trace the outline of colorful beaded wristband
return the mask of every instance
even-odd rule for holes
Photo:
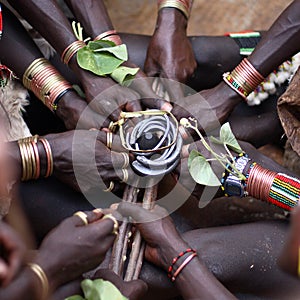
[[[227,85],[228,85],[246,100],[248,95],[265,79],[252,65],[246,58],[230,73],[226,73],[223,75],[223,79]]]
[[[177,277],[180,273],[190,262],[193,258],[197,256],[197,253],[194,253],[190,254],[178,268],[175,272],[171,279],[172,283],[173,282],[175,281]]]
[[[189,18],[191,6],[191,2],[188,0],[159,0],[158,3],[158,11],[159,11],[163,8],[170,7],[175,8],[182,12],[187,19]]]
[[[187,254],[192,253],[196,254],[195,253],[197,252],[193,249],[189,248],[184,251],[180,252],[178,256],[174,258],[173,258],[172,262],[168,269],[168,277],[172,279],[173,278],[174,268],[175,264],[183,257]]]
[[[290,210],[294,207],[298,205],[299,200],[300,196],[300,181],[296,178],[287,175],[282,173],[277,173],[264,168],[259,165],[255,163],[249,170],[249,175],[247,181],[246,187],[248,194],[258,199],[260,199],[277,206],[282,208],[286,210]]]
[[[229,165],[225,166],[229,169],[224,171],[221,181],[222,185],[221,188],[224,192],[225,196],[235,196],[242,197],[247,196],[246,187],[246,180],[243,180],[234,174],[231,173],[227,170],[229,170],[233,172],[233,170]],[[251,160],[246,153],[241,153],[239,156],[234,158],[234,160],[235,168],[241,173],[246,176],[245,171],[249,165]]]

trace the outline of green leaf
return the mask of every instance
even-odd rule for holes
[[[222,144],[223,146],[223,141],[222,141],[217,138],[213,136],[210,136],[209,139],[210,142],[217,144]]]
[[[75,295],[64,299],[65,300],[86,300],[81,296],[79,295]]]
[[[189,155],[188,162],[188,167],[190,170],[192,163],[193,159],[197,157],[197,156],[201,156],[201,154],[196,150],[192,150]]]
[[[101,52],[109,52],[115,56],[115,57],[120,59],[124,61],[126,61],[128,60],[128,56],[127,47],[125,44],[117,45],[110,41],[106,41],[105,40],[101,41],[90,41],[87,46],[89,50],[90,50],[96,53]]]
[[[239,153],[243,152],[234,135],[228,122],[224,124],[223,124],[220,130],[220,140],[235,152]]]
[[[107,48],[116,46],[114,42],[107,40],[99,40],[95,41],[89,41],[87,45],[91,50],[95,50],[103,48]]]
[[[77,61],[79,66],[84,69],[92,72],[97,75],[102,76],[103,76],[107,75],[111,73],[124,62],[123,60],[116,57],[111,53],[107,51],[101,52],[95,52],[91,50],[86,46],[81,49],[77,52]]]
[[[117,82],[121,84],[122,85],[129,86],[137,73],[139,70],[139,68],[133,68],[122,66],[120,66],[112,72],[110,76]]]
[[[192,177],[198,184],[210,186],[220,186],[221,184],[219,180],[213,171],[210,165],[206,160],[206,158],[199,153],[198,154],[198,155],[192,159],[190,163],[189,164],[189,170]]]
[[[87,279],[82,281],[81,286],[84,293],[86,299],[89,300],[128,300],[127,298],[123,296],[119,290],[110,282],[102,279],[98,279],[94,280]]]

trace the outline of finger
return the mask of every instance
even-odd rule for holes
[[[85,226],[91,223],[95,222],[103,217],[104,214],[98,209],[99,210],[87,211],[81,211],[75,212],[71,218],[71,223],[77,227],[80,226]]]
[[[15,249],[15,250],[9,253],[8,258],[8,267],[6,277],[4,281],[3,280],[3,285],[6,286],[11,282],[13,278],[18,272],[21,267],[23,255],[22,253],[23,251],[20,247],[19,249]]]
[[[147,220],[153,220],[153,214],[149,211],[141,207],[140,205],[131,203],[121,202],[118,207],[117,211],[124,217],[129,217],[133,218],[134,221],[138,223],[147,222]]]
[[[95,275],[96,278],[101,278],[108,281],[112,282],[119,290],[121,289],[124,282],[119,276],[112,271],[108,269],[101,269],[97,271]]]
[[[124,149],[124,148],[121,143],[121,139],[120,139],[119,135],[113,134],[108,131],[107,131],[102,130],[98,131],[97,139],[112,150],[117,151],[123,151]]]
[[[173,102],[177,102],[184,98],[184,94],[182,86],[183,85],[174,78],[174,79],[166,74],[164,73],[162,73],[160,77],[162,85],[167,92],[172,103]]]
[[[124,296],[126,296],[130,298],[130,300],[135,300],[142,299],[145,294],[146,294],[148,290],[148,286],[144,281],[140,280],[134,280],[127,283],[126,284],[126,288],[123,292]]]
[[[139,111],[143,110],[142,109],[141,105],[140,100],[135,100],[133,101],[127,101],[127,103],[125,107],[125,111],[130,112]]]
[[[8,266],[6,262],[0,258],[0,283],[2,286],[7,279],[8,271]]]
[[[95,100],[90,103],[90,107],[96,112],[103,116],[108,118],[113,121],[117,121],[119,118],[121,111],[121,106],[116,102],[114,94],[113,96],[108,96],[97,101]]]
[[[116,236],[118,233],[119,227],[119,223],[117,219],[114,215],[113,213],[109,214],[104,215],[100,222],[96,222],[99,224],[106,227],[104,228],[107,230],[107,234],[111,234]]]

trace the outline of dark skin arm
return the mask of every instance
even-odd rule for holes
[[[97,76],[80,68],[77,63],[75,54],[69,63],[69,67],[72,69],[79,79],[83,87],[87,101],[95,111],[107,117],[109,116],[114,120],[118,119],[121,109],[130,111],[135,110],[140,110],[140,106],[138,101],[130,101],[139,99],[139,95],[130,90],[125,89],[115,84],[110,78]],[[72,43],[77,40],[74,34],[70,23],[54,0],[30,1],[22,2],[11,0],[10,3],[34,28],[40,32],[56,50],[59,55]],[[113,86],[115,86],[103,95],[104,90]]]
[[[108,249],[112,246],[115,236],[112,232],[114,223],[109,219],[102,220],[103,214],[97,210],[93,212],[86,212],[89,224],[85,226],[80,218],[76,216],[72,216],[64,221],[50,233],[45,238],[34,260],[34,262],[40,265],[46,274],[49,282],[50,291],[54,291],[59,287],[81,276],[83,273],[93,269],[103,260]],[[27,266],[12,283],[6,288],[0,289],[0,293],[1,299],[20,299],[20,295],[27,300],[40,299],[41,293],[41,283],[39,279]],[[63,247],[57,252],[58,245]]]
[[[110,181],[116,181],[116,188],[122,179],[121,167],[124,163],[124,157],[119,153],[115,151],[111,151],[105,146],[106,140],[106,132],[77,130],[78,131],[69,131],[57,134],[50,134],[43,137],[49,141],[52,152],[54,167],[53,173],[58,179],[67,184],[77,191],[81,188],[81,192],[86,192],[94,188],[104,189],[107,184],[108,186]],[[15,179],[20,180],[22,172],[22,166],[20,152],[17,142],[12,142],[8,144],[7,154],[16,167]],[[45,174],[46,164],[46,154],[42,144],[38,142],[38,147],[41,164],[41,174]],[[120,141],[115,137],[113,150],[121,150]],[[129,170],[129,178],[133,175],[131,170]]]
[[[158,13],[156,28],[150,42],[145,63],[145,71],[147,75],[151,77],[158,76],[174,80],[182,83],[186,83],[196,70],[197,64],[191,43],[187,36],[187,25],[188,21],[182,12],[175,8],[163,8]],[[168,89],[168,84],[166,87],[171,98],[183,96],[183,91],[179,88],[176,90]]]
[[[267,76],[283,62],[299,51],[300,27],[300,15],[299,13],[300,1],[296,0],[281,14],[267,33],[263,37],[259,44],[254,51],[248,58],[253,65],[263,76]],[[206,110],[214,110],[217,119],[221,124],[226,120],[236,105],[244,99],[231,89],[225,82],[221,82],[218,86],[210,90],[203,91],[198,94],[186,98],[187,108],[188,112],[183,113],[180,107],[174,109],[174,113],[179,118],[184,115],[187,116],[192,113],[200,121],[199,126],[205,129],[213,128],[217,123],[205,117]],[[209,108],[205,109],[205,104],[208,104]]]
[[[114,28],[112,23],[110,19],[105,6],[102,0],[87,0],[82,3],[77,1],[71,0],[66,1],[70,7],[77,19],[79,20],[89,37],[95,38],[100,34]],[[151,88],[150,81],[146,80],[146,76],[140,69],[138,73],[135,77],[139,81],[133,81],[130,87],[138,92],[142,96],[146,98],[141,101],[146,107],[150,108],[154,108],[166,110],[170,110],[171,106],[163,100],[158,99],[157,95],[153,92]],[[123,64],[126,66],[134,68],[138,66],[129,61],[128,61]],[[135,109],[137,110],[140,108],[136,107]]]
[[[5,29],[5,33],[1,39],[0,56],[1,62],[11,68],[16,74],[18,78],[22,79],[24,72],[35,59],[43,57],[43,56],[25,30],[15,16],[7,9],[3,6],[2,8],[3,12],[3,24]],[[64,121],[66,128],[71,129],[78,127],[88,129],[92,127],[100,128],[103,124],[104,118],[97,114],[87,107],[87,105],[85,101],[79,97],[75,91],[69,91],[60,99],[56,115]],[[81,117],[83,112],[85,111],[84,117]],[[20,51],[22,51],[22,55],[20,55]],[[78,122],[80,118],[80,124]]]
[[[174,258],[182,251],[190,247],[179,235],[176,230],[171,218],[167,216],[167,211],[157,206],[151,212],[144,209],[139,206],[127,203],[120,203],[118,210],[123,216],[131,216],[136,222],[136,226],[140,231],[147,244],[145,255],[147,259],[166,271]],[[214,277],[199,258],[195,257],[183,270],[178,276],[175,282],[176,286],[180,292],[184,299],[235,299],[235,297]]]

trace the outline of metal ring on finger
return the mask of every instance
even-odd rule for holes
[[[122,182],[124,183],[128,183],[127,182],[129,178],[129,174],[127,169],[122,169],[124,168],[121,169],[123,174],[123,178]]]
[[[83,222],[85,226],[88,225],[88,221],[87,216],[84,212],[80,211],[77,212],[72,215],[75,216],[76,216],[80,218]]]
[[[102,219],[102,220],[106,219],[110,219],[112,220],[114,224],[112,234],[118,235],[119,225],[117,219],[111,214],[106,214],[108,215],[104,215]]]
[[[130,160],[129,159],[129,155],[127,153],[123,152],[121,152],[121,156],[122,155],[124,159],[124,163],[123,164],[122,169],[126,169],[129,165]]]
[[[109,188],[104,189],[103,192],[111,192],[114,188],[114,182],[112,181],[110,181],[110,183],[108,187]]]
[[[111,149],[112,147],[113,137],[113,133],[109,131],[107,133],[106,139],[107,137],[107,141],[106,144],[107,148]]]

